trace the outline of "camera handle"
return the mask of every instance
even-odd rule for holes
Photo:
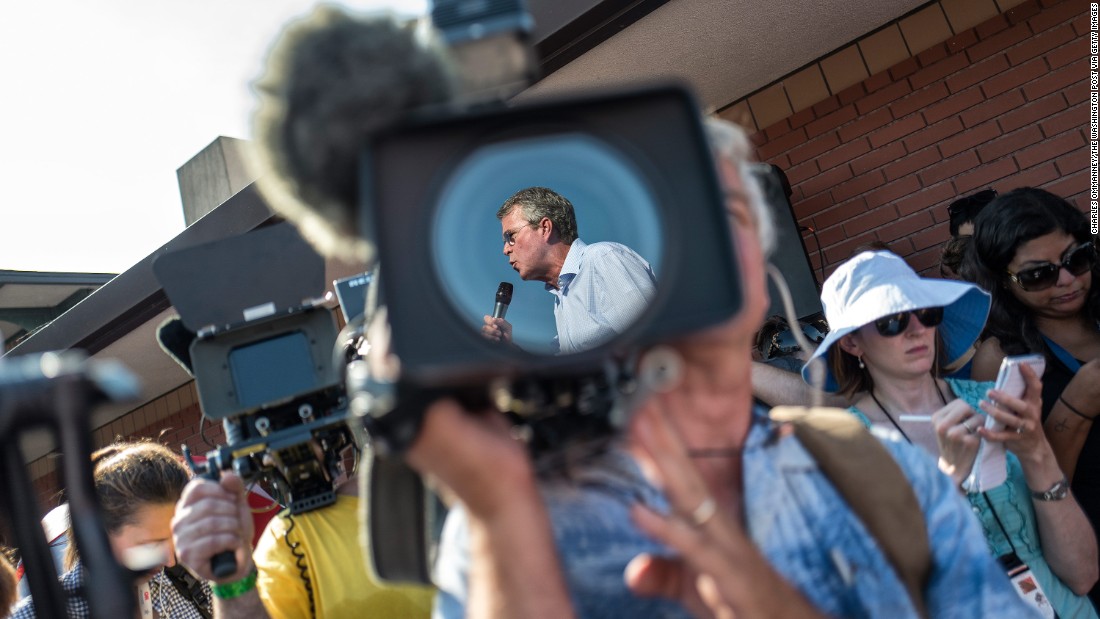
[[[189,466],[196,476],[218,483],[220,477],[219,467],[215,465],[219,459],[216,452],[211,452],[204,466],[200,466],[195,462],[187,445],[183,445],[181,451]],[[211,570],[215,577],[222,578],[232,575],[238,569],[233,551],[226,550],[218,553],[211,560]]]

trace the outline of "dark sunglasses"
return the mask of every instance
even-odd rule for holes
[[[915,315],[920,323],[926,327],[933,327],[941,324],[944,316],[944,307],[932,307],[897,313],[879,318],[873,322],[880,335],[887,337],[894,337],[904,332],[908,327],[910,320],[910,315]]]
[[[1073,276],[1079,276],[1090,270],[1096,263],[1097,256],[1094,244],[1090,241],[1078,246],[1067,252],[1059,264],[1047,263],[1019,271],[1015,274],[1008,272],[1009,278],[1023,290],[1029,292],[1041,291],[1049,288],[1057,283],[1062,268],[1066,269]]]

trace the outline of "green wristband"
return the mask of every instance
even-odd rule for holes
[[[237,581],[224,584],[211,583],[210,585],[213,595],[218,598],[226,600],[236,598],[247,593],[255,588],[257,579],[257,571],[255,568],[245,577]]]

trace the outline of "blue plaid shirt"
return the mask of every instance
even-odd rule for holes
[[[918,618],[902,582],[857,515],[853,513],[794,436],[779,438],[772,421],[758,408],[743,454],[744,506],[748,533],[775,569],[818,609],[835,617]],[[664,512],[669,508],[661,494],[644,480],[631,458],[623,452],[612,452],[598,465],[567,484],[545,484],[543,489],[577,615],[588,618],[648,617],[690,617],[677,603],[634,597],[623,583],[625,565],[639,553],[668,554],[631,524],[629,505],[639,501]],[[905,443],[883,441],[912,483],[924,514],[932,553],[932,571],[924,595],[931,618],[1034,617],[1034,611],[1023,603],[988,550],[978,520],[970,513],[970,506],[924,452]],[[456,509],[448,515],[437,567],[436,619],[456,619],[463,616],[469,563],[465,513]]]
[[[571,245],[558,279],[558,288],[547,283],[546,290],[555,296],[554,312],[557,331],[555,341],[559,353],[571,353],[590,349],[607,341],[630,326],[641,313],[655,293],[656,278],[648,262],[628,247],[615,242],[600,242],[589,245],[577,238]]]

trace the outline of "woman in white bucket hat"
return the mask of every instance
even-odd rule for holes
[[[1097,578],[1096,537],[1075,499],[1052,500],[1046,490],[1064,477],[1043,434],[1040,419],[1040,380],[1029,368],[1023,371],[1028,386],[1024,398],[1012,398],[991,390],[993,384],[942,378],[939,370],[968,351],[980,334],[990,307],[989,294],[970,283],[920,278],[901,258],[889,251],[863,252],[842,265],[824,283],[821,300],[831,329],[802,372],[810,383],[815,360],[826,360],[823,390],[854,396],[852,411],[868,425],[892,431],[939,458],[940,468],[961,486],[976,458],[981,440],[1003,443],[1007,451],[1007,481],[991,490],[966,495],[981,520],[991,551],[1002,560],[1022,595],[1052,617],[1097,617],[1085,594]],[[986,414],[1006,425],[1001,432],[984,429]]]

